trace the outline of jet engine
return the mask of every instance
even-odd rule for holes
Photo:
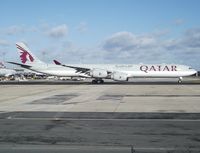
[[[111,79],[115,80],[116,81],[128,81],[128,79],[127,74],[118,72],[115,72],[111,74]]]
[[[95,78],[106,78],[108,76],[108,72],[106,70],[98,69],[94,69],[90,71],[90,76],[94,77]]]

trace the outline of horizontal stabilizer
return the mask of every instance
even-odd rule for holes
[[[24,68],[31,68],[32,66],[27,65],[14,62],[6,62],[8,63],[20,66]]]

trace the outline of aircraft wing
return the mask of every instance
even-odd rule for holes
[[[27,68],[28,69],[32,67],[32,66],[27,65],[14,62],[6,62],[8,63],[20,66],[24,68]]]
[[[54,62],[56,65],[60,65],[65,67],[72,68],[76,70],[76,72],[79,72],[87,74],[87,75],[93,77],[91,78],[96,78],[96,80],[100,79],[101,80],[105,78],[112,79],[116,81],[128,81],[129,77],[128,78],[128,74],[118,71],[109,70],[107,69],[91,68],[87,68],[75,66],[67,65],[62,64],[56,60],[54,60]],[[96,82],[94,81],[93,81],[94,83]]]
[[[60,65],[65,67],[72,68],[76,70],[76,72],[86,73],[92,69],[80,67],[73,66],[62,64],[56,60],[54,60],[54,62],[56,65]]]

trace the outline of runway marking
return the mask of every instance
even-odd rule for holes
[[[142,150],[140,151],[145,150],[153,150],[168,151],[199,151],[200,149],[200,148],[191,148],[187,147],[183,148],[184,147],[179,148],[175,148],[174,146],[174,148],[170,147],[165,147],[167,148],[163,147],[162,148],[160,147],[161,148],[157,147],[159,148],[154,147],[156,148],[150,147],[143,147],[145,148],[141,147],[134,147],[136,148],[132,148],[137,151],[138,150]]]
[[[158,122],[200,122],[200,119],[190,119],[192,120],[188,119],[96,119],[80,118],[81,119],[75,118],[18,118],[10,116],[9,117],[2,119],[0,119],[1,120],[7,119],[10,120],[38,120],[55,121],[134,121],[145,122],[149,121]]]
[[[33,101],[28,104],[41,104],[54,105],[58,105],[63,104],[63,103],[76,97],[80,95],[78,94],[70,93],[72,94],[65,94],[55,95],[39,99]]]
[[[174,97],[200,97],[200,95],[183,95],[167,94],[146,94],[130,95],[125,95],[127,94],[122,95],[124,94],[120,95],[115,94],[117,95],[112,94],[114,95],[104,95],[100,96],[97,100],[104,100],[113,99],[120,100],[124,97],[165,97],[169,98]]]
[[[66,151],[69,150],[78,150],[82,149],[93,150],[127,150],[131,149],[131,145],[126,146],[122,145],[123,146],[105,145],[107,146],[99,145],[95,146],[87,145],[79,146],[81,145],[76,146],[76,145],[71,146],[69,145],[37,145],[38,144],[30,145],[22,145],[16,144],[13,146],[6,144],[4,145],[0,145],[1,150],[2,149],[5,149],[9,148],[20,150],[29,149],[33,150],[31,149],[37,150],[46,149],[47,147],[48,146],[49,149],[58,150],[66,149]],[[149,150],[154,151],[152,150],[167,151],[199,151],[200,149],[200,148],[194,147],[193,148],[189,147],[134,147],[133,145],[133,150],[136,151]]]
[[[0,114],[4,114],[11,113],[14,111],[0,111]]]

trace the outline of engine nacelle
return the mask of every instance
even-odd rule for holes
[[[127,74],[118,72],[114,72],[111,76],[111,80],[112,79],[116,81],[128,81],[128,79]]]
[[[108,72],[106,70],[98,69],[94,69],[90,71],[90,76],[94,77],[95,78],[106,78],[108,76]]]

